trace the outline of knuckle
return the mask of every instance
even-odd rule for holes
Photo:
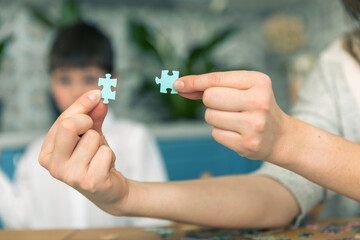
[[[79,110],[79,112],[85,112],[87,108],[88,110],[89,106],[89,102],[82,99],[81,98],[78,102],[78,106],[77,106]]]
[[[80,187],[88,192],[93,194],[97,192],[98,191],[96,182],[89,176],[88,176],[86,177],[85,177],[81,185],[82,186]]]
[[[211,133],[213,138],[217,141],[218,141],[218,130],[217,132],[216,128],[213,128]]]
[[[93,129],[89,129],[86,133],[89,137],[95,138],[100,137],[100,135],[97,131]]]
[[[212,89],[210,88],[208,89],[206,89],[203,94],[203,102],[205,106],[209,106],[211,104],[212,98],[211,99]]]
[[[85,114],[79,114],[80,117],[84,119],[84,121],[87,121],[87,125],[88,124],[92,126],[93,124],[93,120],[89,115]]]
[[[259,96],[255,96],[258,94],[252,94],[252,95],[248,97],[248,101],[251,106],[254,110],[258,110],[260,105],[261,105],[261,100]]]
[[[213,86],[221,86],[223,80],[222,79],[222,73],[220,72],[215,72],[213,76],[212,85]]]
[[[268,112],[270,109],[271,102],[269,97],[264,95],[264,97],[261,101],[259,105],[259,110],[263,111],[264,112]]]
[[[195,79],[191,79],[191,80],[187,82],[188,88],[196,90]]]
[[[63,177],[63,181],[69,185],[76,188],[76,187],[81,186],[82,180],[83,182],[83,177],[84,175],[82,171],[77,171],[72,168],[71,168],[66,171],[66,175]]]
[[[260,148],[261,143],[261,139],[259,137],[249,136],[248,137],[244,137],[243,144],[243,148],[248,152],[258,152]]]
[[[93,129],[89,129],[85,134],[85,137],[89,139],[91,141],[93,141],[97,143],[98,144],[99,144],[101,140],[101,136],[100,135],[97,131]]]
[[[69,174],[65,177],[64,178],[64,182],[73,187],[77,187],[79,184],[79,183],[78,179],[74,178],[75,177]]]
[[[111,148],[106,145],[102,145],[101,147],[100,145],[100,149],[102,152],[102,154],[109,154],[111,150],[112,151],[113,150],[109,149]]]
[[[64,131],[68,132],[72,132],[76,131],[76,124],[69,118],[65,118],[67,119],[63,119],[60,123],[60,128]]]
[[[258,116],[260,117],[256,117],[252,119],[249,123],[250,127],[253,131],[257,133],[261,133],[264,132],[266,124],[265,118],[262,116]]]
[[[271,78],[267,75],[263,73],[259,72],[257,72],[257,74],[258,84],[262,86],[271,86]]]
[[[207,123],[211,123],[212,121],[213,115],[211,110],[210,109],[206,109],[205,114],[205,120]]]
[[[38,160],[39,164],[43,167],[46,167],[46,158],[44,156],[43,152],[40,152],[40,154]]]
[[[55,167],[52,163],[49,167],[48,172],[49,170],[50,175],[56,179],[60,180],[60,175],[57,167]]]
[[[101,147],[104,154],[106,158],[113,158],[114,154],[112,150],[109,146],[105,145],[102,145]]]
[[[270,107],[270,99],[266,96],[258,94],[253,96],[248,100],[253,109],[259,111],[265,111],[263,112],[269,111]]]

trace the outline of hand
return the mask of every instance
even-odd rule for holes
[[[198,75],[186,76],[181,78],[176,81],[174,86],[181,96],[191,99],[202,99],[204,103],[208,108],[205,113],[205,120],[214,127],[212,133],[213,136],[216,141],[244,156],[253,159],[265,160],[270,162],[276,160],[276,155],[281,152],[281,141],[282,137],[285,132],[286,120],[287,115],[281,111],[275,100],[271,85],[271,81],[269,77],[263,73],[248,71],[232,71],[230,72],[221,72]]]
[[[121,215],[117,207],[123,203],[128,193],[128,185],[126,180],[114,167],[115,155],[108,145],[102,133],[101,129],[103,121],[107,113],[107,105],[99,102],[100,98],[100,93],[97,89],[86,93],[61,114],[49,131],[43,143],[39,158],[40,164],[48,170],[52,176],[68,184],[76,189],[102,209],[114,215]]]

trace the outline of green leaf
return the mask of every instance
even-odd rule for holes
[[[4,39],[0,41],[0,67],[1,69],[1,64],[3,57],[4,52],[6,48],[11,42],[13,40],[13,36],[9,36]]]
[[[52,29],[55,29],[61,26],[69,24],[75,23],[81,20],[81,12],[79,4],[77,0],[64,0],[62,4],[61,10],[60,13],[60,18],[56,21],[51,19],[46,15],[44,10],[43,9],[33,5],[28,5],[28,7],[35,18],[45,26]]]
[[[79,4],[77,0],[65,0],[63,3],[61,10],[61,14],[59,22],[60,25],[65,25],[75,23],[81,20],[81,16],[82,16]]]
[[[161,37],[160,33],[149,27],[138,20],[130,19],[128,23],[128,28],[130,39],[142,53],[149,53],[149,57],[159,62],[163,69],[176,69],[180,71],[182,76],[192,74],[199,74],[227,69],[222,65],[211,58],[212,51],[231,35],[235,31],[232,27],[217,33],[209,40],[197,45],[189,51],[188,56],[179,64],[177,57],[172,44]],[[159,94],[159,86],[156,85],[154,80],[155,76],[143,76],[143,80],[138,90],[134,95],[134,101],[147,107],[149,107],[154,111],[164,113],[162,120],[191,119],[196,119],[200,117],[199,114],[203,104],[201,100],[189,100],[178,95],[164,94]],[[163,110],[166,110],[165,115]]]
[[[149,53],[155,57],[162,65],[163,61],[159,52],[156,45],[156,36],[153,29],[151,29],[148,27],[143,23],[137,20],[131,19],[129,19],[128,24],[128,29],[129,33],[130,41],[136,45],[139,49],[141,51]]]
[[[33,16],[40,22],[45,26],[52,29],[56,28],[56,23],[49,18],[49,17],[44,14],[42,10],[35,6],[30,5],[28,6]]]
[[[9,36],[4,39],[0,41],[0,54],[1,56],[6,46],[13,40],[13,36]]]
[[[206,42],[195,47],[191,50],[187,59],[185,62],[186,68],[190,75],[192,73],[194,68],[193,67],[196,63],[196,61],[200,61],[198,60],[204,61],[208,58],[210,54],[214,49],[216,47],[229,37],[230,35],[234,33],[234,28],[231,27],[222,31],[221,32],[216,34],[213,38]]]

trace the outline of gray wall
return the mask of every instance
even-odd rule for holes
[[[216,31],[231,24],[236,26],[238,33],[234,35],[223,45],[217,50],[214,57],[221,59],[228,68],[237,69],[241,66],[246,65],[257,71],[262,71],[270,75],[277,100],[280,106],[286,111],[289,107],[288,73],[289,67],[288,63],[298,55],[305,54],[316,57],[323,48],[350,28],[350,22],[345,18],[341,7],[337,0],[280,0],[274,1],[264,0],[250,1],[240,0],[226,1],[229,5],[223,10],[213,10],[209,8],[209,1],[167,1],[134,1],[86,1],[82,3],[82,8],[87,19],[97,22],[112,37],[115,44],[117,59],[116,69],[122,75],[122,81],[117,96],[117,101],[111,104],[117,115],[146,122],[152,122],[154,113],[149,111],[145,108],[133,108],[131,97],[138,84],[141,74],[137,69],[142,68],[144,72],[153,71],[155,66],[148,66],[141,55],[128,40],[126,29],[126,21],[129,16],[137,16],[160,31],[163,36],[173,42],[176,47],[175,51],[181,56],[195,43],[204,40]],[[22,1],[0,1],[0,38],[12,34],[15,39],[6,51],[0,75],[0,98],[3,102],[4,107],[1,113],[1,131],[45,130],[50,126],[49,110],[46,94],[48,87],[47,65],[46,61],[47,51],[52,38],[52,33],[33,18]],[[268,18],[276,14],[284,14],[296,17],[304,26],[306,38],[306,45],[288,54],[276,54],[268,48],[264,39],[264,24]],[[37,4],[41,3],[50,15],[56,18],[58,11],[57,3],[33,1]],[[156,71],[160,71],[162,66],[157,66]],[[211,1],[216,5],[219,1]]]

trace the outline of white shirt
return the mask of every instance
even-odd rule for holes
[[[14,182],[10,182],[8,178],[0,170],[0,215],[6,228],[76,228],[99,227],[138,226],[157,225],[163,225],[169,222],[160,220],[141,218],[116,217],[104,212],[74,189],[52,177],[47,170],[40,166],[38,158],[44,137],[29,144],[16,169]],[[127,178],[134,180],[143,181],[159,182],[167,180],[164,166],[158,148],[154,139],[143,125],[125,120],[115,120],[109,112],[103,124],[103,132],[116,157],[115,167]]]

